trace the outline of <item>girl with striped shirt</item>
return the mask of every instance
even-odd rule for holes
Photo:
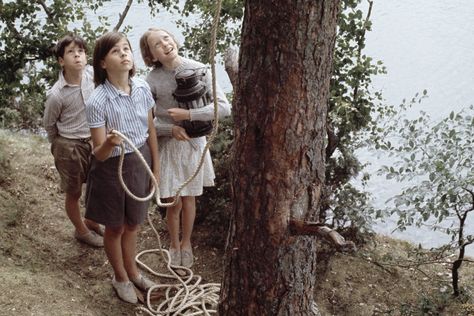
[[[140,226],[144,221],[148,207],[148,202],[139,202],[126,195],[119,181],[117,169],[121,150],[119,146],[123,139],[109,131],[116,130],[125,135],[139,150],[152,169],[155,177],[159,178],[159,164],[157,138],[153,123],[152,110],[154,103],[148,84],[144,81],[134,78],[135,68],[130,43],[123,33],[109,32],[100,37],[96,42],[93,56],[94,80],[96,87],[86,104],[86,113],[93,143],[93,157],[86,194],[86,218],[105,225],[104,244],[105,252],[114,271],[112,285],[121,299],[134,304],[138,300],[132,284],[144,291],[155,284],[139,272],[135,259],[137,236]],[[146,196],[149,191],[149,177],[140,160],[129,145],[125,143],[125,154],[123,166],[123,178],[126,185],[137,196]]]

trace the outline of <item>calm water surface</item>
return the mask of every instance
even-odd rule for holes
[[[435,121],[447,116],[452,110],[457,111],[474,103],[474,18],[474,1],[464,0],[445,1],[441,0],[419,0],[415,1],[401,0],[396,1],[384,0],[376,0],[372,11],[373,31],[368,33],[365,52],[376,59],[383,61],[388,70],[388,74],[374,79],[374,87],[382,92],[388,103],[397,105],[405,98],[410,99],[417,92],[427,89],[429,98],[424,100],[419,107],[428,113]],[[369,183],[368,190],[373,194],[375,207],[383,208],[386,200],[401,191],[401,185],[388,181],[383,177],[374,176]],[[435,233],[426,228],[413,228],[403,233],[395,232],[394,236],[422,244],[426,247],[438,246],[449,239],[441,233]],[[375,153],[365,151],[358,154],[362,160],[371,164],[367,170],[373,175],[377,169],[386,162],[386,158]],[[384,223],[377,224],[376,230],[380,233],[390,234],[394,228],[396,219],[392,219]],[[471,214],[468,229],[470,233],[474,233],[474,214]],[[474,255],[474,247],[467,248],[470,255]],[[415,111],[411,117],[417,117]]]

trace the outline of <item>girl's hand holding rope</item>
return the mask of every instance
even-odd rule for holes
[[[123,141],[121,136],[115,134],[113,130],[111,130],[107,133],[106,138],[106,144],[113,147],[117,145],[121,145],[122,141]]]

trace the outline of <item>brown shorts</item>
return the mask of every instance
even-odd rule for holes
[[[80,193],[82,189],[82,184],[86,182],[89,169],[92,149],[91,145],[87,140],[69,139],[59,136],[57,136],[53,141],[51,147],[51,151],[53,155],[56,168],[60,176],[60,186],[63,191],[67,193],[74,194]]]
[[[118,172],[119,157],[113,157],[103,161],[99,161],[93,157],[86,190],[86,218],[109,227],[117,227],[126,224],[133,225],[142,224],[145,220],[148,209],[149,202],[140,202],[135,200],[126,194],[119,181]],[[123,179],[129,190],[138,197],[146,197],[150,192],[150,178],[142,162],[135,153],[129,153],[124,156],[124,160],[122,172]],[[147,143],[139,149],[141,153],[150,167],[151,164],[151,154]]]

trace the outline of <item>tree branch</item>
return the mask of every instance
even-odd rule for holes
[[[336,231],[328,227],[321,223],[315,222],[306,222],[298,220],[290,219],[289,226],[290,230],[293,235],[317,235],[324,238],[324,239],[337,248],[337,250],[344,252],[355,252],[356,248],[355,244],[351,241],[347,241]]]
[[[360,63],[362,48],[363,44],[365,41],[366,28],[371,15],[373,5],[373,1],[368,0],[369,5],[368,12],[366,18],[364,22],[364,28],[362,32],[361,33],[358,43],[358,49],[357,54],[358,52],[357,60],[358,58],[358,63]],[[353,102],[356,103],[358,96],[359,84],[358,84],[354,87],[353,94]]]
[[[37,0],[37,4],[38,2],[42,7],[44,11],[50,20],[53,25],[57,26],[57,24],[54,18],[54,14],[48,7],[45,2],[46,1],[41,0]]]
[[[464,247],[474,243],[474,239],[468,241],[463,243],[463,245]]]
[[[465,212],[469,212],[474,210],[474,191],[471,190],[465,187],[461,187],[465,190],[469,193],[470,193],[470,194],[472,198],[472,207],[468,210]]]
[[[13,38],[20,42],[24,41],[24,39],[19,32],[15,28],[13,23],[6,23],[7,30],[8,29],[11,33]]]
[[[463,220],[463,218],[457,206],[457,205],[456,203],[453,207],[458,218],[461,223]]]
[[[115,32],[119,30],[130,8],[133,2],[133,0],[128,0],[128,1],[125,7],[123,12],[120,14],[119,15],[119,20],[117,24],[113,29]]]
[[[413,269],[428,277],[433,278],[428,273],[421,269],[421,267],[419,267],[423,264],[407,265],[388,263],[382,263],[378,261],[372,260],[365,257],[361,257],[366,261],[375,265],[390,273],[390,274],[394,274],[395,273],[386,267],[392,268],[395,267],[395,268],[408,269]],[[424,265],[433,264],[430,262],[428,263],[424,263]],[[437,262],[432,262],[435,263],[439,263]]]

